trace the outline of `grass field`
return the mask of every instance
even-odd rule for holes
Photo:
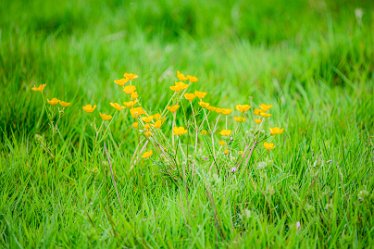
[[[370,1],[297,0],[245,1],[119,1],[5,1],[0,6],[0,248],[301,248],[374,248],[374,172],[373,168],[374,102],[374,3]],[[177,70],[195,75],[200,79],[190,88],[209,92],[204,100],[213,105],[235,109],[236,104],[250,104],[253,109],[261,103],[272,104],[271,115],[265,127],[279,126],[285,129],[284,134],[271,138],[276,147],[268,152],[258,143],[248,161],[234,172],[230,157],[248,137],[235,135],[229,157],[217,148],[217,159],[213,158],[210,147],[202,143],[203,149],[193,153],[193,143],[182,147],[191,153],[187,160],[171,166],[161,162],[161,156],[154,147],[152,157],[133,165],[131,160],[140,139],[132,125],[133,119],[124,109],[121,116],[108,102],[121,103],[129,99],[113,81],[122,77],[124,71],[139,74],[135,82],[143,106],[152,113],[161,112],[173,93],[169,88],[176,80]],[[54,97],[73,103],[64,112],[61,119],[56,119],[58,107],[51,106],[44,100]],[[190,106],[181,103],[183,111],[178,113],[175,124],[187,126],[186,120],[192,116]],[[98,112],[114,115],[104,133],[95,134],[102,123]],[[172,116],[168,114],[162,130],[171,135]],[[81,107],[87,104],[97,104],[97,109],[92,113],[85,113]],[[31,90],[33,85],[48,84],[42,94]],[[256,124],[251,121],[239,127],[252,132]],[[212,138],[217,143],[221,135],[213,133]],[[184,143],[189,135],[177,139]],[[222,118],[218,126],[225,126]]]

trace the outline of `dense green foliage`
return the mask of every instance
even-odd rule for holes
[[[273,0],[267,1],[122,1],[10,1],[0,3],[0,247],[11,248],[59,247],[74,248],[113,247],[196,248],[227,247],[231,248],[336,247],[368,248],[374,246],[373,194],[374,74],[374,5],[372,1]],[[232,165],[221,165],[226,174],[208,174],[202,168],[187,191],[176,186],[158,170],[158,164],[142,163],[130,172],[128,162],[137,143],[128,122],[114,122],[111,127],[112,139],[107,141],[123,209],[118,201],[102,146],[92,147],[93,131],[86,126],[94,118],[82,113],[82,104],[97,103],[99,110],[111,112],[110,101],[123,102],[123,94],[112,82],[126,71],[139,74],[138,88],[144,104],[149,109],[159,112],[170,96],[169,86],[174,82],[176,69],[199,76],[199,87],[209,92],[207,100],[214,104],[228,106],[249,101],[273,103],[272,121],[287,129],[275,150],[266,155],[258,150],[248,165],[235,174],[228,173]],[[52,136],[41,97],[30,90],[33,84],[47,83],[46,95],[74,102],[60,122],[61,136]],[[271,161],[267,167],[259,169],[255,162],[262,161],[262,156]]]

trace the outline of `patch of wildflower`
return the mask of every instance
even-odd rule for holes
[[[173,179],[177,175],[183,178],[179,173],[190,174],[197,166],[207,170],[216,169],[219,173],[224,164],[228,166],[226,170],[233,173],[239,170],[242,166],[252,162],[250,158],[257,147],[270,151],[276,148],[275,144],[280,135],[284,133],[284,129],[270,124],[272,115],[270,111],[273,105],[262,103],[258,106],[253,103],[244,103],[223,107],[207,100],[207,92],[193,89],[199,80],[196,76],[187,74],[177,71],[175,83],[169,87],[173,93],[166,106],[162,111],[154,113],[144,109],[134,80],[138,78],[138,74],[130,73],[124,73],[122,78],[117,79],[113,82],[122,88],[124,98],[121,103],[109,102],[110,106],[117,111],[114,115],[98,112],[103,124],[95,133],[99,137],[102,126],[108,127],[119,118],[130,115],[121,121],[123,126],[133,128],[131,132],[137,133],[137,142],[132,159],[130,161],[130,170],[142,160],[155,156],[164,169]],[[54,106],[58,105],[65,108],[72,104],[55,98],[47,99],[48,104]],[[95,111],[97,106],[92,104],[82,106],[84,112],[91,113]],[[36,92],[42,92],[47,84],[43,84],[30,88]],[[271,158],[271,152],[266,155]],[[51,110],[56,109],[50,106]]]

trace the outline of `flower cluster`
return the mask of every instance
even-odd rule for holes
[[[139,139],[130,163],[132,168],[141,160],[151,159],[158,160],[170,170],[175,170],[181,165],[196,165],[208,162],[211,169],[214,164],[219,169],[219,162],[224,162],[237,171],[242,164],[247,165],[255,149],[261,142],[264,152],[275,149],[275,143],[268,140],[274,140],[274,137],[283,133],[285,129],[278,127],[270,127],[267,121],[272,115],[270,111],[273,105],[262,103],[257,106],[252,103],[242,103],[229,107],[215,106],[206,100],[208,93],[198,87],[199,80],[196,76],[182,73],[177,70],[176,79],[173,85],[169,86],[172,95],[164,109],[154,113],[147,111],[142,105],[135,82],[139,75],[132,73],[124,73],[123,77],[113,82],[120,87],[126,98],[122,103],[113,102],[107,103],[117,112],[124,112],[131,116],[131,124]],[[72,104],[55,98],[51,98],[46,101],[53,106],[58,104],[65,108]],[[103,122],[112,121],[117,115],[99,112],[99,115]],[[97,104],[87,104],[82,107],[84,112],[89,113],[95,112]],[[43,92],[46,85],[32,86],[33,91]]]
[[[55,98],[47,99],[48,105],[49,103],[52,107],[53,106],[59,105],[63,107],[68,107],[72,104],[69,102],[65,102],[67,101],[60,100],[54,97]],[[32,91],[39,92],[43,93],[44,90],[47,85],[45,84],[40,84],[39,86],[35,86],[35,84],[31,89]]]

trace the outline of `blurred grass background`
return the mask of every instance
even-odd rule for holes
[[[176,70],[196,75],[200,78],[198,88],[209,92],[207,99],[210,103],[226,106],[252,99],[254,103],[266,102],[274,104],[274,123],[286,128],[287,134],[274,153],[274,160],[280,171],[274,168],[267,181],[277,187],[276,198],[269,201],[243,183],[217,190],[224,198],[217,203],[221,217],[231,217],[224,200],[232,198],[240,205],[251,202],[251,208],[260,214],[262,227],[258,227],[253,223],[227,238],[227,244],[216,244],[212,223],[205,224],[203,236],[199,224],[207,218],[205,202],[195,204],[196,231],[186,234],[180,223],[170,224],[170,216],[178,220],[180,210],[178,194],[168,189],[163,192],[163,183],[126,177],[121,167],[127,159],[121,157],[129,151],[134,142],[127,137],[129,128],[118,123],[113,124],[113,134],[120,144],[121,150],[113,155],[118,175],[124,198],[128,201],[128,214],[133,214],[133,221],[138,230],[129,236],[136,239],[128,245],[176,247],[189,244],[201,248],[220,245],[235,247],[252,245],[274,247],[285,245],[291,246],[372,247],[373,229],[372,207],[373,201],[373,137],[374,107],[373,98],[374,74],[374,1],[334,0],[204,1],[41,1],[3,1],[0,5],[0,165],[0,221],[0,243],[12,247],[21,247],[31,241],[31,246],[46,247],[55,245],[77,247],[117,245],[108,234],[109,224],[103,210],[95,219],[105,232],[93,232],[85,215],[77,215],[77,210],[91,212],[102,207],[99,200],[108,198],[108,205],[114,209],[115,194],[101,190],[100,178],[91,179],[91,171],[85,163],[88,155],[82,160],[64,146],[57,162],[40,153],[34,140],[35,134],[44,134],[48,128],[48,119],[44,117],[43,125],[37,126],[42,106],[41,97],[29,90],[34,84],[47,83],[46,96],[60,98],[75,104],[66,111],[61,130],[72,141],[80,140],[86,116],[82,115],[81,106],[87,103],[97,103],[101,112],[112,112],[109,101],[123,102],[123,93],[112,83],[126,71],[139,74],[138,89],[145,106],[155,111],[163,107],[170,96],[167,87],[173,83]],[[306,229],[300,236],[290,233],[285,223],[302,216]],[[358,202],[357,197],[361,190],[368,190],[370,198],[368,202]],[[148,215],[163,210],[159,223],[147,220]],[[166,233],[164,237],[153,234],[159,225]],[[315,211],[304,212],[305,203],[312,205]],[[187,240],[172,240],[176,235],[184,234]],[[36,174],[28,174],[30,165],[35,166]],[[332,212],[324,208],[330,203],[334,208]],[[197,236],[193,243],[187,239],[192,235]],[[121,231],[134,231],[124,225]],[[152,239],[149,245],[140,238]],[[252,201],[245,200],[245,196],[254,196]],[[75,233],[83,233],[79,240]],[[205,191],[195,190],[203,196]],[[243,193],[234,192],[238,187]],[[288,182],[281,181],[287,175]]]

